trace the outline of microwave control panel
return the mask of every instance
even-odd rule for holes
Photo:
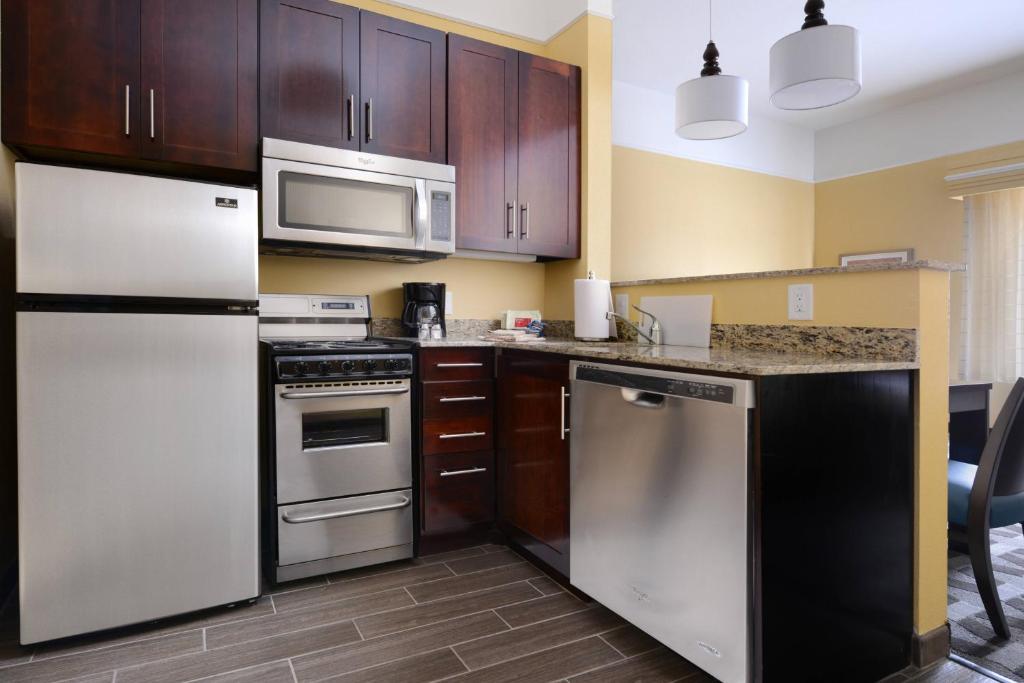
[[[450,241],[452,237],[452,217],[451,196],[450,192],[436,191],[431,191],[431,223],[430,232],[432,241]]]

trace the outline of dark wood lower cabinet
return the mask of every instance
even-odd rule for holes
[[[498,472],[498,526],[511,540],[567,578],[569,571],[569,438],[565,421],[569,413],[569,358],[550,354],[499,350],[497,365],[497,403],[498,439],[496,452]]]
[[[493,532],[495,514],[494,423],[494,407],[493,348],[428,349],[420,350],[419,364],[420,372],[416,413],[420,416],[418,445],[419,459],[418,465],[420,498],[418,547],[420,553],[443,550],[480,543]]]

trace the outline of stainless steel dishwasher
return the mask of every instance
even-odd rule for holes
[[[748,480],[754,387],[752,381],[577,361],[571,364],[572,392],[570,583],[725,683],[746,683],[751,680],[751,566]]]

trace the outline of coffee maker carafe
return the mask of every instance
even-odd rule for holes
[[[440,324],[443,334],[446,334],[445,315],[445,283],[403,283],[404,303],[402,318],[403,336],[416,337],[421,324],[426,323],[430,325]]]

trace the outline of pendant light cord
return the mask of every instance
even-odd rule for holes
[[[712,24],[713,26],[712,17],[712,0],[708,0],[709,11],[708,15],[709,21],[709,41],[713,41]]]

